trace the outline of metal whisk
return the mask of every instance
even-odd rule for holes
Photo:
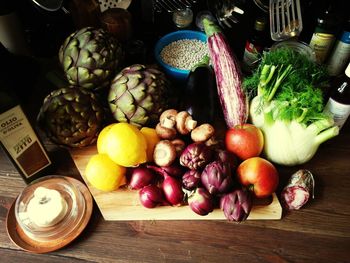
[[[212,10],[217,20],[222,27],[226,27],[230,28],[232,27],[232,23],[238,23],[239,19],[239,16],[244,14],[244,10],[240,9],[236,4],[236,1],[228,0],[210,0],[209,2],[208,0],[209,9]]]

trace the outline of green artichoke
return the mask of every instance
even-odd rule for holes
[[[85,89],[77,87],[70,87],[66,88],[61,88],[53,91],[45,98],[40,110],[38,117],[38,121],[40,125],[45,131],[49,138],[55,143],[71,147],[83,147],[91,144],[95,142],[100,131],[103,127],[104,117],[104,110],[94,93]]]
[[[109,86],[111,79],[123,60],[124,54],[120,43],[108,33],[102,29],[98,29],[90,27],[86,27],[71,34],[64,42],[60,48],[59,53],[59,59],[68,80],[71,85],[82,87],[95,90]]]
[[[164,73],[156,69],[139,64],[135,64],[123,69],[112,81],[108,97],[108,99],[111,111],[115,119],[120,122],[127,122],[140,127],[148,125],[152,125],[158,122],[160,114],[168,107],[169,85]]]

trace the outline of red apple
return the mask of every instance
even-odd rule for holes
[[[262,131],[257,127],[255,125],[246,123],[247,124],[237,125],[235,127],[231,128],[226,131],[225,141],[226,149],[234,154],[243,161],[249,158],[259,156],[263,149],[264,143],[264,139]]]
[[[279,175],[277,170],[273,164],[267,160],[263,158],[259,157],[254,157],[248,159],[244,161],[239,165],[237,169],[237,173],[238,179],[242,185],[248,187],[249,190],[253,191],[256,197],[260,198],[264,198],[270,196],[276,189],[279,183]]]

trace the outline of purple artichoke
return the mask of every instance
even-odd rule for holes
[[[232,153],[225,150],[219,149],[215,151],[216,160],[219,160],[223,162],[223,163],[227,163],[230,165],[231,171],[235,170],[237,168],[238,164],[238,159],[236,155]]]
[[[201,180],[201,172],[197,170],[189,170],[183,175],[182,179],[182,183],[184,188],[188,190],[191,190],[197,187],[198,187],[199,184]]]
[[[220,202],[220,207],[223,211],[225,216],[229,221],[233,221],[240,222],[244,220],[248,217],[252,207],[252,199],[250,193],[246,191],[239,189],[240,190],[235,190],[221,197]]]
[[[208,164],[203,171],[201,175],[201,181],[203,185],[208,191],[209,193],[213,195],[228,192],[231,188],[233,184],[233,178],[231,174],[231,172],[230,165],[219,160],[218,161],[214,161]]]
[[[198,214],[203,216],[208,214],[213,211],[214,205],[212,196],[208,193],[206,189],[202,188],[197,188],[193,194],[188,197],[188,203],[191,210]]]
[[[211,161],[212,155],[212,151],[209,147],[202,143],[193,143],[189,145],[186,148],[182,153],[180,157],[180,164],[192,170],[196,170],[202,168],[208,163]]]

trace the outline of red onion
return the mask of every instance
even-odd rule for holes
[[[131,171],[131,175],[129,185],[131,189],[141,189],[141,188],[150,184],[154,181],[156,176],[155,175],[152,170],[149,169],[143,166],[141,166],[139,167],[133,168]]]
[[[145,207],[148,208],[152,208],[156,207],[156,206],[164,203],[164,196],[162,190],[158,187],[154,185],[148,185],[144,187],[139,191],[139,196],[141,204]]]
[[[147,164],[147,168],[151,169],[156,172],[164,176],[164,174],[172,176],[172,177],[181,178],[185,172],[184,168],[178,164],[174,163],[172,165],[168,166],[161,166],[163,167],[148,165]]]
[[[173,177],[166,174],[164,174],[164,180],[162,184],[162,188],[166,199],[171,205],[181,205],[183,201],[184,197],[184,194],[182,190],[182,186],[181,182],[177,179]]]
[[[212,197],[206,189],[202,188],[197,188],[193,194],[188,197],[188,203],[191,210],[198,214],[203,216],[208,214],[213,211],[214,206]]]

